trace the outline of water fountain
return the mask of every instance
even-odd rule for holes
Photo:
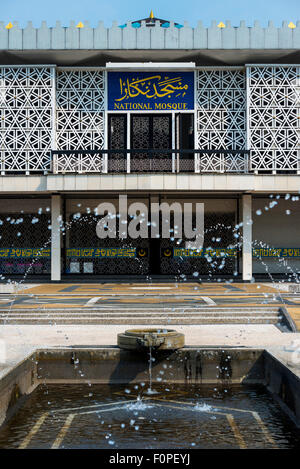
[[[174,330],[164,329],[134,329],[130,330],[126,330],[124,333],[118,334],[118,346],[122,349],[134,351],[147,352],[149,355],[148,366],[149,382],[149,387],[146,394],[151,395],[159,393],[152,388],[152,365],[155,358],[152,356],[153,352],[164,351],[169,350],[173,351],[184,347],[184,334],[178,332]]]
[[[178,332],[174,330],[164,329],[130,329],[132,330],[127,330],[123,333],[118,334],[118,346],[123,349],[130,350],[147,350],[151,349],[158,350],[175,350],[184,347],[184,334]]]
[[[159,438],[167,445],[178,447],[183,444],[187,447],[210,447],[217,437],[226,447],[274,447],[276,442],[279,447],[294,447],[299,442],[299,435],[272,400],[267,391],[275,395],[278,402],[282,400],[294,420],[300,421],[298,406],[299,386],[291,372],[269,354],[260,350],[242,348],[205,348],[185,347],[185,339],[182,333],[162,327],[131,329],[118,334],[118,347],[92,347],[75,346],[41,350],[35,353],[13,371],[0,386],[0,396],[4,404],[2,409],[3,419],[7,417],[6,424],[0,431],[0,447],[81,447],[101,447],[106,448],[110,445],[120,448],[156,446]],[[224,263],[219,264],[213,259],[207,258],[209,273],[221,273]],[[272,282],[273,280],[267,264],[258,258]],[[236,241],[234,247],[241,248],[241,240],[235,227]],[[97,431],[87,431],[83,437],[81,431],[82,427],[88,429],[90,425]],[[257,240],[253,240],[253,246],[270,247]],[[16,422],[24,430],[16,435],[15,428]],[[187,276],[180,275],[178,282],[187,281]],[[236,406],[236,402],[243,402],[243,408]],[[62,429],[66,429],[65,438],[61,437]],[[9,419],[17,411],[15,420]],[[20,405],[19,395],[25,403]],[[72,219],[67,228],[74,224]],[[43,430],[51,430],[51,435]],[[82,222],[89,223],[85,217]],[[35,434],[31,429],[38,429]],[[45,410],[41,417],[41,409]]]

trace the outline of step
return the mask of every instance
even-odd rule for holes
[[[224,314],[222,315],[231,314],[245,314],[249,315],[256,314],[280,314],[280,309],[272,310],[261,310],[253,309],[252,311],[241,309],[233,309],[225,311],[213,308],[215,309],[205,310],[197,309],[190,311],[183,310],[181,311],[171,311],[158,310],[154,311],[148,310],[145,311],[130,309],[102,310],[86,310],[84,309],[79,311],[67,310],[47,310],[43,311],[39,310],[23,310],[23,309],[4,312],[0,312],[0,316],[15,315],[15,314],[34,315],[48,315],[50,314],[82,316],[94,314],[101,315],[131,314],[140,315],[175,315],[179,316],[193,314]]]
[[[95,318],[111,319],[120,317],[121,318],[127,317],[128,318],[138,318],[149,317],[149,314],[133,313],[128,313],[114,314],[106,313],[98,314],[100,313],[77,314],[67,313],[69,314],[38,314],[22,313],[20,314],[14,313],[7,315],[0,315],[0,319],[4,320],[8,318],[47,318],[51,317],[54,318],[59,318],[63,317],[67,318],[82,319],[94,317]],[[272,313],[268,312],[260,313],[246,313],[240,312],[232,313],[207,312],[203,313],[183,314],[165,314],[163,313],[151,314],[151,318],[168,318],[181,319],[191,317],[195,318],[210,317],[219,317],[223,318],[234,317],[242,317],[250,319],[254,317],[268,318],[273,317],[281,318],[283,314],[277,313]]]
[[[99,321],[108,323],[112,323],[116,321],[134,321],[138,323],[141,321],[150,321],[154,323],[158,321],[162,321],[166,322],[173,321],[179,322],[184,321],[198,321],[200,322],[208,320],[225,322],[230,321],[242,321],[246,323],[252,322],[258,320],[269,322],[267,321],[277,322],[281,320],[283,316],[276,314],[267,314],[263,315],[257,314],[250,315],[238,314],[233,315],[213,314],[196,315],[176,316],[162,316],[164,315],[150,317],[143,315],[113,315],[115,316],[105,315],[106,316],[96,314],[83,317],[79,316],[65,315],[25,315],[22,314],[18,315],[11,315],[4,317],[0,317],[0,322],[4,323],[16,321],[22,321],[26,322],[33,321],[71,321],[77,323],[83,323],[87,321]]]
[[[279,307],[275,306],[219,306],[215,305],[209,306],[196,304],[192,306],[176,305],[172,307],[157,305],[135,305],[134,304],[116,305],[103,305],[100,307],[95,307],[55,308],[50,309],[40,308],[27,308],[3,310],[0,313],[0,324],[4,325],[15,324],[39,324],[43,325],[56,324],[78,324],[97,325],[122,324],[135,325],[140,324],[149,325],[192,324],[196,325],[209,324],[276,324],[280,323],[284,316]]]
[[[1,316],[0,315],[0,319],[4,320],[10,318],[22,318],[26,319],[43,318],[69,318],[76,319],[101,318],[106,319],[125,318],[135,318],[139,319],[144,317],[149,318],[149,315],[145,315],[125,314],[120,315],[100,314],[91,314],[83,316],[79,315],[74,315],[70,314],[66,315],[62,314],[58,315],[53,314],[49,315],[11,314],[13,315]],[[184,315],[165,315],[161,314],[157,315],[152,315],[151,318],[171,318],[176,319],[197,318],[212,317],[229,318],[242,317],[246,319],[251,319],[255,317],[268,318],[281,318],[282,316],[278,314],[271,314],[267,313],[263,314],[243,314],[243,313],[231,315],[231,314],[212,313],[210,314],[207,313],[195,315],[196,314]]]
[[[146,314],[169,313],[176,313],[180,314],[212,312],[225,313],[234,313],[238,312],[249,313],[255,313],[257,312],[262,313],[266,312],[273,313],[278,313],[280,309],[279,307],[274,308],[258,307],[230,307],[226,308],[218,307],[200,308],[202,307],[188,308],[150,308],[124,307],[119,306],[112,308],[69,308],[71,309],[63,308],[43,309],[23,308],[4,310],[0,311],[0,315],[5,315],[15,313],[47,314],[53,313],[64,314],[79,314],[81,315],[91,313],[99,313],[122,314],[125,312]]]
[[[11,323],[15,321],[19,321],[28,322],[33,321],[37,322],[42,321],[67,321],[77,323],[81,323],[93,321],[97,321],[108,324],[121,321],[133,321],[138,324],[143,321],[151,321],[152,323],[161,322],[161,321],[166,322],[176,321],[178,323],[188,321],[196,321],[200,323],[206,320],[227,322],[236,321],[241,321],[245,323],[250,323],[257,320],[268,322],[280,322],[282,317],[274,316],[268,316],[262,317],[257,315],[250,318],[245,316],[239,315],[241,316],[225,316],[227,317],[219,316],[189,316],[181,318],[173,317],[157,317],[153,318],[128,316],[110,317],[99,317],[95,316],[83,318],[61,316],[57,317],[53,316],[49,317],[25,317],[20,316],[5,318],[6,319],[0,318],[0,323],[3,324]]]
[[[77,319],[72,321],[70,318],[50,319],[41,318],[37,319],[13,319],[10,321],[0,321],[0,324],[5,325],[50,325],[54,324],[57,325],[61,324],[72,325],[123,325],[163,325],[168,326],[173,324],[182,325],[195,325],[218,324],[226,325],[233,324],[242,324],[246,325],[259,324],[279,324],[278,317],[271,320],[267,320],[260,318],[254,318],[250,321],[246,321],[242,318],[233,318],[224,320],[223,318],[204,318],[200,319],[187,318],[182,320],[176,319],[166,321],[164,320],[155,320],[144,318],[138,320],[131,318],[124,318],[120,319],[114,318],[108,321],[103,319],[95,319],[91,318],[83,320]]]

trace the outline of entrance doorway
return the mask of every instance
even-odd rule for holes
[[[194,121],[194,113],[175,113],[140,114],[112,113],[108,115],[108,148],[112,150],[118,149],[123,150],[129,149],[134,151],[128,153],[124,152],[111,154],[108,160],[108,172],[131,172],[135,173],[144,172],[194,172]],[[180,155],[173,150],[182,150]]]
[[[172,147],[172,114],[133,114],[131,117],[130,129],[131,141],[131,150],[147,149],[151,151],[145,152],[134,152],[131,156],[131,172],[150,171],[172,171],[172,154],[167,152],[165,153],[160,151],[156,153],[152,150],[170,150]]]

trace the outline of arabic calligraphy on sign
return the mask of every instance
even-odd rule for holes
[[[154,99],[163,97],[168,95],[170,98],[173,93],[178,93],[177,96],[183,95],[181,96],[184,97],[188,89],[188,85],[182,83],[182,79],[180,76],[175,78],[171,78],[163,80],[161,75],[157,75],[150,77],[136,80],[134,79],[130,82],[128,78],[124,81],[120,77],[120,91],[121,97],[115,100],[117,101],[121,101],[125,99],[132,98],[142,95],[149,99],[154,98]]]
[[[66,253],[68,258],[124,258],[128,258],[128,257],[132,258],[136,257],[136,248],[104,248],[98,247],[100,248],[75,248],[67,249]]]
[[[126,73],[114,72],[109,72],[108,77],[108,110],[188,110],[194,108],[194,72],[182,72],[158,73],[142,72],[138,73],[130,72]]]

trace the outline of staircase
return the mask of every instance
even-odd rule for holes
[[[163,325],[167,326],[176,325],[235,324],[270,324],[283,326],[287,324],[285,312],[278,307],[258,306],[245,307],[237,306],[220,307],[216,306],[208,307],[195,305],[187,307],[179,305],[172,307],[158,305],[138,305],[130,304],[128,305],[119,305],[88,308],[40,309],[28,309],[4,311],[0,312],[0,324],[25,324],[46,325],[63,324],[76,325],[78,324],[95,325],[125,324],[130,325]]]

